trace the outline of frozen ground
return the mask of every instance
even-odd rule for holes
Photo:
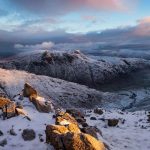
[[[92,112],[93,113],[87,113],[88,115],[90,114],[90,117],[88,117],[86,118],[88,123],[91,125],[96,126],[102,131],[103,139],[110,147],[111,150],[149,150],[150,148],[150,144],[149,140],[150,134],[150,122],[147,121],[148,118],[147,115],[148,112],[143,111],[131,112],[123,112],[119,110],[115,110],[111,111],[104,111],[104,113],[103,115],[99,115]],[[107,125],[107,121],[101,121],[104,119],[114,119],[114,118],[120,120],[118,126],[114,127],[110,127]],[[91,119],[89,118],[93,116],[97,118],[97,120],[89,120]]]
[[[110,149],[113,150],[149,150],[150,148],[149,138],[150,136],[150,124],[147,120],[147,116],[148,112],[143,111],[131,112],[123,112],[119,110],[107,111],[103,110],[105,114],[99,115],[94,113],[87,110],[86,113],[87,117],[86,117],[88,125],[97,126],[102,132],[102,137],[99,136],[100,139],[109,145]],[[28,120],[22,116],[15,117],[8,120],[2,120],[0,117],[0,128],[3,132],[5,136],[0,136],[0,141],[6,138],[7,140],[7,145],[4,147],[0,147],[1,150],[34,150],[32,149],[41,150],[53,150],[53,148],[46,144],[45,141],[45,128],[46,124],[54,124],[54,120],[52,117],[53,113],[46,114],[44,113],[39,113],[33,106],[29,101],[28,99],[24,99],[23,106],[24,104],[24,108],[28,114],[28,115],[31,119],[31,121]],[[32,141],[24,141],[21,134],[22,134],[23,129],[33,129],[36,133],[36,138]],[[119,119],[119,123],[118,126],[114,127],[108,127],[107,123],[107,119],[114,119],[112,118]],[[12,127],[13,125],[14,130],[17,134],[16,136],[12,136],[9,132]],[[44,141],[40,143],[39,134],[41,134]],[[95,117],[98,119],[96,120],[90,120],[90,117]],[[106,119],[106,122],[101,120]]]

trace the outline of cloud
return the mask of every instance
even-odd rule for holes
[[[146,17],[137,21],[138,23],[139,24],[135,27],[134,34],[138,36],[150,36],[150,16],[148,17]]]
[[[82,10],[82,11],[85,10],[87,11],[87,9],[97,11],[101,11],[105,10],[112,11],[125,10],[129,7],[128,2],[130,1],[126,0],[36,0],[36,3],[35,0],[7,0],[9,3],[14,4],[15,8],[17,8],[22,11],[22,10],[38,14],[39,16],[39,14],[56,15],[62,15],[69,12],[77,11]]]
[[[22,50],[50,50],[55,44],[53,42],[49,41],[50,42],[44,42],[40,44],[30,45],[16,44],[14,46],[15,49]]]

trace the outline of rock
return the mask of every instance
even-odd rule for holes
[[[2,108],[12,102],[11,101],[11,100],[6,98],[0,97],[0,109],[2,109]]]
[[[32,97],[31,99],[31,95],[30,98],[31,100],[30,101],[35,105],[36,109],[40,112],[48,113],[53,111],[52,105],[50,103],[45,101],[39,100],[40,97],[39,96],[37,97]]]
[[[147,121],[150,122],[150,114],[146,116],[148,117]]]
[[[7,145],[7,139],[3,139],[5,140],[0,141],[0,146],[3,147],[6,145]]]
[[[76,109],[66,109],[66,112],[70,114],[75,118],[77,117],[80,118],[84,118],[84,113],[80,111],[79,111]]]
[[[68,133],[64,135],[63,134],[62,141],[66,150],[105,150],[104,144],[101,142],[97,140],[93,137],[87,134],[82,133],[76,134],[78,133]]]
[[[10,135],[16,136],[17,135],[14,130],[13,128],[9,131],[10,133]]]
[[[84,124],[86,121],[86,119],[82,118],[76,118],[77,122],[81,124]]]
[[[82,127],[88,127],[89,126],[86,122],[82,124]]]
[[[37,96],[37,92],[30,84],[26,83],[24,84],[23,95],[25,97],[30,97],[32,95],[33,96],[34,94],[35,98]]]
[[[90,117],[90,120],[97,120],[96,117]]]
[[[23,105],[22,107],[21,103],[17,102],[16,104],[16,108],[23,109]]]
[[[62,149],[69,150],[105,150],[103,143],[97,140],[93,137],[87,134],[82,133],[80,132],[76,132],[76,130],[71,130],[69,131],[65,126],[53,125],[48,125],[46,128],[46,142],[54,146],[55,149],[58,150]]]
[[[70,124],[74,124],[78,126],[78,124],[75,118],[73,117],[69,114],[64,112],[61,112],[57,114],[56,117],[56,125],[61,125]]]
[[[95,110],[94,108],[94,113],[101,115],[103,114],[103,111],[101,109],[97,108]]]
[[[32,129],[24,129],[22,135],[23,139],[26,141],[31,141],[35,139],[36,135],[34,130]]]
[[[113,126],[117,126],[119,122],[119,120],[117,119],[108,119],[108,126],[113,127]]]
[[[102,133],[97,127],[93,126],[88,126],[81,129],[82,132],[90,135],[98,139],[97,133],[99,133],[102,137]]]
[[[4,119],[7,118],[8,119],[12,117],[16,116],[16,106],[15,102],[10,102],[9,104],[5,105],[5,108],[4,106],[2,110]]]
[[[18,115],[22,115],[27,116],[27,113],[23,110],[25,109],[20,108],[22,109],[19,108],[16,108],[16,114]]]
[[[4,135],[2,131],[0,129],[0,136],[3,136]]]

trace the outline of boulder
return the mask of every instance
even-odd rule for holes
[[[86,126],[88,127],[83,127],[81,130],[82,132],[90,135],[98,139],[97,133],[101,135],[102,137],[102,133],[97,127],[93,126]]]
[[[6,106],[5,104],[5,108],[4,106],[2,110],[4,119],[7,118],[7,119],[12,117],[16,116],[16,106],[15,102],[12,102],[8,103]]]
[[[33,97],[33,94],[35,98],[37,95],[38,95],[36,90],[29,84],[27,83],[24,84],[23,95],[25,97],[30,97],[32,95]]]
[[[22,133],[22,138],[23,136],[24,141],[31,141],[35,139],[36,135],[34,130],[32,129],[24,129]]]
[[[30,101],[35,105],[36,109],[40,112],[48,113],[53,111],[53,109],[51,103],[48,102],[44,100],[44,101],[39,99],[41,98],[39,96],[35,97],[33,95],[32,99],[30,96]]]
[[[118,119],[108,119],[108,126],[113,127],[118,125],[119,121]]]
[[[0,108],[1,110],[4,106],[9,104],[10,102],[11,104],[11,100],[10,100],[6,98],[0,97]]]
[[[56,116],[56,125],[61,125],[74,124],[78,126],[78,124],[75,118],[70,115],[69,113],[63,112],[59,112]]]
[[[65,149],[66,150],[105,150],[105,148],[104,144],[96,139],[90,135],[82,133],[72,133],[68,132],[68,133],[62,136],[62,142]]]
[[[66,112],[70,114],[74,117],[76,118],[76,117],[80,118],[84,118],[84,113],[76,109],[67,109]]]
[[[63,150],[105,150],[103,143],[97,140],[93,137],[87,134],[82,133],[77,131],[76,129],[72,128],[72,124],[70,124],[71,126],[69,126],[73,129],[70,130],[68,127],[57,125],[48,125],[46,128],[46,142],[54,146],[55,149],[58,150],[62,149]]]

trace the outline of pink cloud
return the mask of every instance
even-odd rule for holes
[[[150,17],[146,17],[140,20],[138,20],[138,25],[135,27],[134,34],[140,36],[150,36]]]
[[[110,11],[123,10],[130,6],[128,4],[134,3],[127,0],[36,0],[36,2],[35,4],[35,0],[23,0],[25,1],[17,0],[13,0],[13,4],[17,5],[14,7],[24,9],[28,11],[39,13],[48,13],[48,15],[62,15],[65,13],[71,12],[73,11],[84,10],[88,11],[89,10],[96,11],[94,10],[101,11],[106,10]],[[135,1],[137,0],[133,0]]]

